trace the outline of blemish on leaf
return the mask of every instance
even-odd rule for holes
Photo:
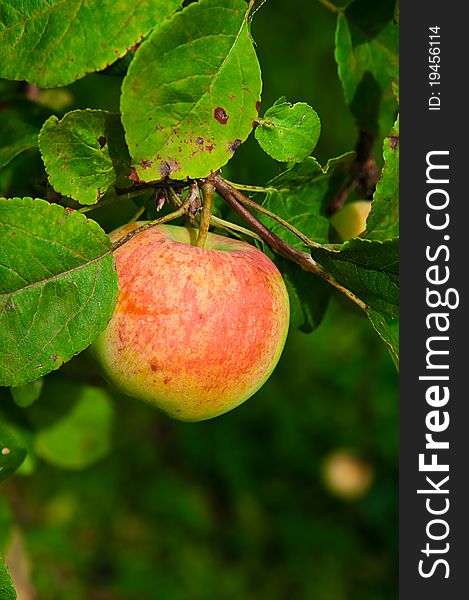
[[[390,146],[392,150],[395,150],[398,144],[399,138],[400,137],[392,136],[389,138],[390,144]]]
[[[132,166],[131,171],[128,177],[131,180],[136,182],[140,182],[140,179],[135,169]]]
[[[2,449],[1,454],[4,456],[8,455],[9,453],[10,455],[10,449],[6,447],[5,447],[3,448]]]
[[[157,371],[158,370],[158,366],[156,362],[155,361],[151,361],[150,363],[150,367],[153,372]]]
[[[103,149],[107,142],[107,140],[105,136],[99,136],[97,139],[97,140],[99,144],[100,149]]]
[[[231,154],[234,154],[236,149],[240,146],[242,142],[241,141],[240,139],[235,139],[229,146],[229,150]]]
[[[53,355],[52,358],[53,362],[56,362],[58,358],[56,355]]]
[[[205,150],[210,153],[211,152],[213,151],[214,147],[214,145],[213,144],[205,146]]]
[[[159,171],[162,178],[168,177],[170,176],[172,172],[177,171],[180,169],[180,165],[178,161],[174,160],[166,161],[166,160],[161,163]]]
[[[219,123],[223,125],[227,123],[229,118],[229,117],[226,112],[222,107],[216,107],[214,111],[214,117]]]
[[[150,160],[145,160],[140,163],[141,168],[144,170],[152,167],[152,161]]]
[[[170,164],[166,161],[162,161],[159,171],[162,178],[169,177],[171,170]]]
[[[261,105],[261,101],[259,101],[261,100],[257,101],[255,106],[256,108],[257,113],[259,114],[260,109]]]
[[[168,384],[171,380],[171,378],[170,377],[166,377],[163,379],[163,383],[166,384]]]

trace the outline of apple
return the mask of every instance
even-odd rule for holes
[[[366,221],[371,208],[371,202],[366,200],[358,200],[346,204],[331,216],[330,220],[343,242],[358,236],[366,229]]]
[[[276,266],[264,253],[245,242],[209,233],[204,248],[196,247],[197,229],[169,225],[151,227],[136,235],[115,251],[119,290],[115,311],[106,329],[93,344],[91,350],[107,379],[125,394],[145,401],[159,408],[172,417],[184,421],[201,421],[223,414],[244,402],[262,386],[275,368],[284,347],[289,325],[289,299],[285,284]],[[110,236],[114,242],[143,223],[135,223],[121,227]]]

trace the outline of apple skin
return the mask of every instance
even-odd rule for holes
[[[275,368],[284,347],[289,325],[289,298],[284,282],[276,266],[265,254],[245,242],[209,233],[204,248],[195,247],[197,230],[178,226],[163,225],[149,228],[133,238],[115,251],[119,290],[116,308],[106,329],[92,345],[91,351],[101,367],[106,378],[124,393],[152,404],[174,418],[185,421],[201,421],[221,415],[244,402],[262,386]],[[143,223],[134,223],[122,227],[111,234],[111,240],[116,241]]]
[[[371,202],[366,200],[358,200],[346,204],[330,217],[330,221],[338,233],[342,241],[345,241],[359,236],[366,228],[366,221],[371,208]]]

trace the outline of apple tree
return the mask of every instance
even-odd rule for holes
[[[326,0],[319,1],[336,15],[335,58],[344,98],[356,124],[357,146],[321,162],[314,155],[321,132],[321,114],[299,98],[280,98],[269,107],[262,104],[262,73],[250,25],[270,7],[264,0],[165,0],[41,1],[30,3],[4,0],[0,13],[0,196],[0,290],[0,386],[9,387],[17,410],[4,416],[0,405],[0,480],[15,472],[31,454],[65,468],[84,468],[109,452],[112,410],[109,392],[101,383],[73,385],[65,378],[46,378],[88,348],[109,324],[119,291],[114,252],[143,229],[171,222],[199,229],[198,245],[203,247],[207,230],[246,241],[266,253],[277,264],[289,291],[292,327],[313,334],[322,321],[332,296],[341,296],[364,315],[398,367],[398,225],[399,120],[398,115],[398,12],[393,1],[354,0],[342,8]],[[261,184],[227,179],[231,160],[250,136],[277,167],[277,175]],[[16,413],[40,401],[44,381],[59,395],[77,398],[73,410],[53,427],[36,430]],[[113,88],[113,111],[82,106],[70,109],[70,86],[90,73],[119,82]],[[122,241],[111,243],[104,210],[113,215],[112,227],[145,221]],[[29,168],[23,172],[21,157],[27,157]],[[0,579],[8,577],[0,562]]]

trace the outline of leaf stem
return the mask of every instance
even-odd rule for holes
[[[277,191],[276,188],[258,186],[252,185],[248,185],[231,182],[231,181],[224,179],[224,181],[232,186],[236,189],[250,192],[254,192],[256,193],[258,192],[263,193],[261,192]]]
[[[169,198],[173,204],[177,207],[179,207],[182,205],[182,201],[171,186],[168,189],[168,194]]]
[[[144,204],[143,206],[139,207],[139,208],[130,219],[128,222],[131,223],[136,222],[144,212],[146,209],[146,205]]]
[[[138,197],[147,192],[149,188],[142,188],[140,189],[131,190],[123,192],[123,191],[116,192],[116,196],[111,197],[109,200],[98,202],[96,204],[88,206],[78,209],[78,212],[85,213],[101,208],[103,208],[123,201],[132,199]]]
[[[97,204],[86,206],[77,210],[81,213],[85,213],[101,208],[103,208],[122,201],[122,197],[114,197],[110,199],[110,200],[102,202],[98,202]]]
[[[318,0],[320,4],[321,4],[325,7],[332,12],[336,14],[340,14],[344,13],[342,8],[337,6],[328,0]]]
[[[203,202],[200,219],[198,235],[196,243],[196,246],[200,248],[204,248],[211,220],[213,197],[214,191],[213,174],[211,174],[204,182],[202,186]]]
[[[133,230],[113,244],[112,249],[113,252],[129,241],[130,239],[146,230],[158,225],[164,224],[184,215],[189,208],[192,199],[189,193],[185,200],[178,209],[173,212],[145,224]]]
[[[215,216],[212,213],[211,218],[211,225],[231,231],[239,233],[253,238],[260,242],[264,240],[255,232],[241,226],[237,224],[227,221]]]

